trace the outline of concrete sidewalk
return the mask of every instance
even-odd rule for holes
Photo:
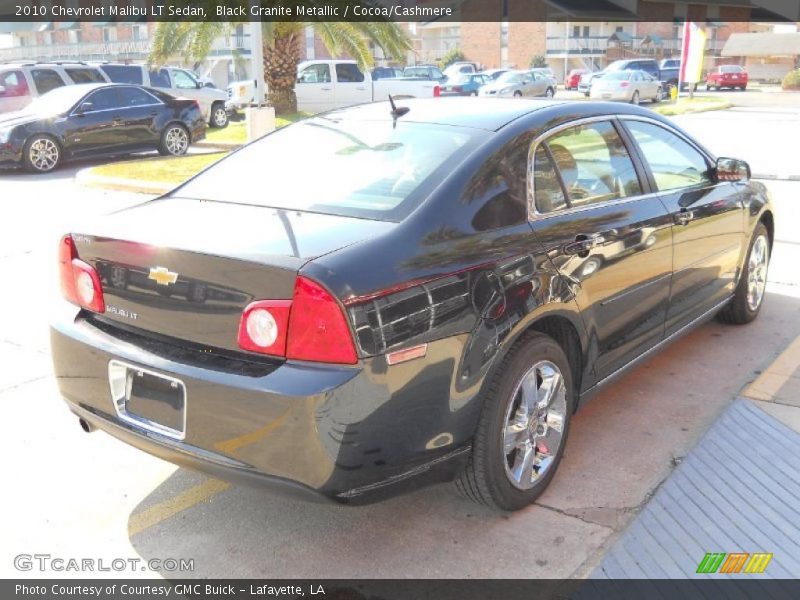
[[[590,577],[619,579],[632,578],[794,578],[800,574],[800,411],[800,337],[784,351],[743,393],[722,415],[656,493],[605,556]],[[697,573],[707,553],[721,554],[708,572]],[[741,558],[726,558],[740,552]]]

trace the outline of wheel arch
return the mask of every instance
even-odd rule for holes
[[[759,222],[764,224],[766,228],[768,233],[770,254],[772,253],[772,248],[773,246],[775,233],[774,232],[774,216],[771,210],[765,210],[759,218]]]

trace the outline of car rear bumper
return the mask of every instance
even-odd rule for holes
[[[466,462],[474,420],[436,405],[449,406],[449,396],[433,395],[426,397],[424,392],[392,392],[379,375],[388,368],[381,357],[382,367],[367,360],[356,366],[324,366],[290,362],[241,364],[241,360],[213,356],[124,331],[82,317],[82,312],[76,319],[66,318],[52,324],[51,337],[55,373],[61,394],[73,412],[97,428],[155,456],[232,481],[263,486],[295,496],[358,503],[373,501],[431,482],[451,479]],[[109,383],[109,363],[113,360],[178,379],[186,389],[185,437],[179,440],[145,428],[120,417],[112,401]],[[440,438],[447,444],[430,444]]]

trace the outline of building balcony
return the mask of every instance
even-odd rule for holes
[[[602,57],[607,55],[610,48],[614,55],[661,57],[665,55],[675,55],[680,54],[683,40],[676,38],[641,37],[627,36],[629,41],[613,40],[606,36],[582,37],[573,37],[567,38],[554,36],[546,38],[546,49],[547,55],[553,58],[586,57]],[[706,44],[706,54],[718,56],[725,44],[725,40],[709,39]]]

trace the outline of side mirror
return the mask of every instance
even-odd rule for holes
[[[717,159],[715,171],[718,181],[748,181],[751,177],[751,171],[748,163],[742,160],[731,158],[722,157]]]
[[[91,102],[83,102],[78,108],[76,112],[78,114],[84,114],[93,110],[94,106],[95,105]]]

